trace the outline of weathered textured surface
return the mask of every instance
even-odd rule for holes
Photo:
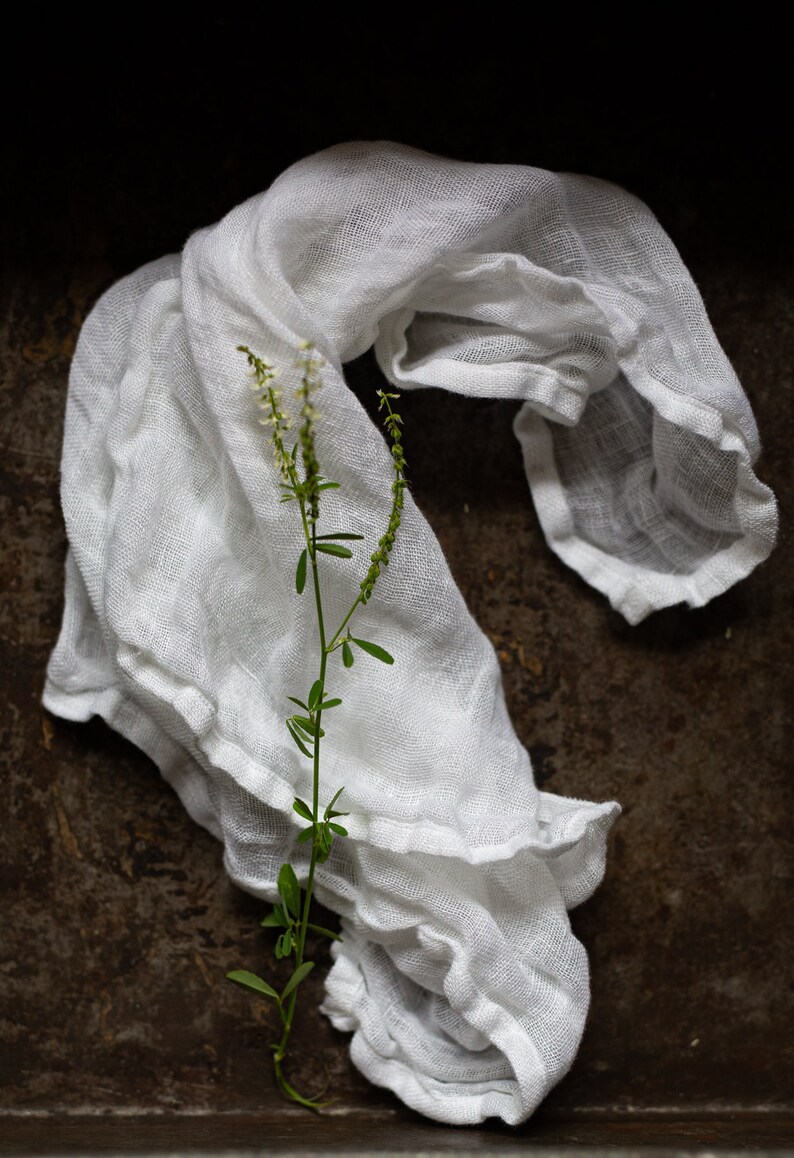
[[[148,761],[98,723],[77,727],[46,716],[38,705],[44,668],[60,622],[64,539],[58,499],[58,463],[68,365],[79,324],[99,291],[130,268],[180,246],[186,234],[265,184],[293,157],[346,137],[386,135],[469,158],[518,161],[598,173],[632,187],[657,211],[696,277],[715,327],[755,407],[765,449],[760,473],[781,498],[784,536],[773,557],[744,583],[700,612],[673,609],[632,630],[547,550],[534,515],[510,425],[516,407],[425,393],[404,399],[414,494],[437,532],[472,611],[501,654],[508,704],[541,783],[562,794],[622,801],[605,884],[572,921],[591,954],[594,1004],[577,1064],[524,1130],[448,1131],[425,1124],[360,1078],[347,1060],[347,1042],[316,1013],[323,979],[306,982],[299,1036],[307,1058],[304,1086],[329,1074],[338,1100],[331,1141],[342,1150],[389,1144],[446,1148],[548,1142],[770,1145],[784,1140],[794,1105],[792,939],[791,618],[790,467],[794,289],[788,252],[770,225],[785,199],[770,167],[756,189],[738,163],[717,166],[721,119],[707,172],[693,135],[677,155],[663,129],[635,114],[635,138],[592,139],[599,111],[559,139],[570,105],[515,145],[519,121],[478,129],[420,115],[440,94],[436,77],[398,115],[384,105],[361,109],[343,78],[321,124],[277,139],[266,162],[252,161],[245,144],[255,123],[254,108],[232,130],[210,97],[182,95],[185,123],[161,125],[158,105],[131,98],[120,85],[94,105],[87,85],[79,89],[95,119],[73,147],[61,115],[59,137],[45,159],[20,146],[27,179],[12,199],[0,320],[3,592],[0,610],[4,927],[2,949],[3,1110],[37,1115],[10,1123],[0,1147],[85,1148],[80,1122],[48,1125],[48,1113],[173,1112],[170,1124],[97,1134],[97,1146],[260,1145],[263,1128],[275,1147],[317,1141],[311,1127],[274,1095],[269,1070],[270,1013],[222,979],[230,967],[272,968],[270,938],[257,928],[261,907],[226,883],[218,844],[192,823]],[[350,369],[351,385],[370,400],[377,373],[368,357]],[[181,1114],[240,1114],[201,1133]],[[210,152],[212,180],[201,185],[193,175],[203,151]],[[664,142],[679,165],[653,163]]]

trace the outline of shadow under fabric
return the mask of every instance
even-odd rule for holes
[[[458,163],[388,143],[351,143],[314,155],[290,168],[269,190],[190,238],[182,253],[148,265],[109,289],[84,324],[71,371],[62,466],[62,499],[69,539],[63,627],[50,661],[43,701],[49,710],[72,721],[99,715],[153,758],[195,819],[223,841],[226,870],[242,888],[273,901],[278,868],[287,859],[306,870],[292,798],[310,795],[310,769],[283,727],[285,693],[311,684],[314,623],[294,593],[294,563],[303,544],[297,522],[281,506],[272,462],[236,347],[244,343],[273,363],[291,365],[298,340],[310,339],[326,362],[317,434],[320,465],[343,489],[323,496],[327,518],[374,541],[389,512],[390,456],[381,436],[345,383],[342,366],[372,346],[387,378],[401,389],[432,385],[465,394],[524,400],[515,424],[532,493],[549,545],[632,622],[673,603],[702,604],[748,573],[774,546],[775,500],[752,472],[759,442],[748,402],[708,323],[700,297],[670,240],[643,203],[604,182],[529,168]],[[431,1118],[454,1124],[524,1121],[572,1063],[590,999],[586,953],[571,931],[566,911],[589,896],[603,875],[606,834],[619,809],[541,792],[507,715],[495,651],[469,614],[431,529],[409,496],[391,567],[365,611],[366,633],[396,656],[395,667],[330,668],[334,694],[344,699],[324,742],[323,793],[344,785],[349,833],[317,875],[317,896],[343,918],[323,1009],[336,1027],[352,1032],[351,1057],[364,1074]],[[323,590],[330,618],[343,615],[352,594],[349,564],[330,562]]]

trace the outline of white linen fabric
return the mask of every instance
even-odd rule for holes
[[[326,362],[317,439],[322,470],[343,485],[325,498],[325,529],[345,528],[368,536],[359,567],[332,559],[323,568],[329,621],[346,610],[389,511],[390,456],[383,439],[345,383],[342,365],[372,346],[387,377],[398,387],[436,386],[466,394],[524,400],[515,425],[539,517],[551,546],[632,622],[672,602],[701,604],[749,572],[775,542],[775,500],[752,472],[759,444],[749,405],[709,325],[700,298],[675,249],[647,208],[625,192],[600,181],[528,168],[459,163],[388,143],[353,143],[331,149],[292,166],[271,188],[188,240],[183,252],[146,266],[109,289],[84,324],[71,370],[62,465],[62,498],[69,539],[63,628],[49,665],[44,704],[72,721],[98,715],[153,757],[193,817],[223,841],[227,872],[243,887],[272,901],[279,867],[288,858],[307,871],[292,797],[310,795],[310,767],[284,729],[285,696],[305,693],[316,675],[312,603],[293,590],[301,534],[291,507],[281,505],[270,450],[249,391],[240,344],[289,367],[300,339],[310,339]],[[570,929],[566,910],[588,897],[603,875],[606,834],[619,808],[539,792],[507,714],[494,650],[469,614],[432,531],[408,495],[396,553],[356,627],[397,657],[392,669],[362,654],[351,671],[332,660],[327,689],[343,697],[323,740],[323,800],[344,784],[349,833],[317,873],[318,897],[341,915],[345,941],[335,946],[324,1009],[336,1027],[353,1032],[351,1057],[365,1074],[426,1115],[451,1124],[524,1120],[572,1063],[583,1029],[589,992],[586,954]]]

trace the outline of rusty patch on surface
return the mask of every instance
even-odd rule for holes
[[[57,818],[58,829],[62,846],[67,854],[77,860],[83,860],[83,856],[70,826],[69,821],[62,803],[60,792],[57,784],[52,784],[50,790],[52,794]]]

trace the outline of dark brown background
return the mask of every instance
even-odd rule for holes
[[[791,545],[786,529],[791,487],[792,266],[786,69],[780,31],[757,16],[699,34],[671,20],[645,32],[563,18],[555,29],[517,26],[488,10],[485,28],[455,24],[383,10],[389,31],[351,42],[346,27],[295,13],[290,40],[275,39],[265,18],[236,10],[234,17],[118,25],[101,36],[71,21],[6,37],[2,326],[2,711],[3,866],[1,1146],[8,1150],[334,1145],[341,1149],[511,1147],[546,1142],[773,1145],[792,1137],[792,1028]],[[338,140],[383,136],[468,160],[516,162],[605,176],[645,198],[672,236],[701,289],[716,330],[755,408],[764,447],[759,473],[780,497],[784,535],[771,559],[742,584],[701,611],[670,609],[632,630],[547,550],[534,515],[510,425],[516,406],[421,394],[404,402],[414,495],[436,530],[470,608],[501,654],[508,703],[540,783],[559,793],[623,802],[604,886],[572,919],[591,956],[594,1002],[579,1059],[534,1120],[521,1130],[450,1131],[425,1122],[359,1078],[347,1059],[347,1042],[316,1011],[323,978],[306,983],[300,1038],[308,1055],[305,1083],[327,1068],[339,1101],[322,1125],[278,1101],[270,1083],[270,1013],[223,980],[229,967],[271,970],[271,939],[257,927],[262,908],[224,880],[220,846],[192,823],[147,760],[98,723],[76,727],[45,715],[39,704],[45,662],[59,627],[65,542],[58,500],[58,464],[69,360],[80,323],[100,291],[140,263],[180,248],[188,234],[267,185],[291,161]],[[370,399],[377,374],[367,357],[350,370],[353,387]]]

